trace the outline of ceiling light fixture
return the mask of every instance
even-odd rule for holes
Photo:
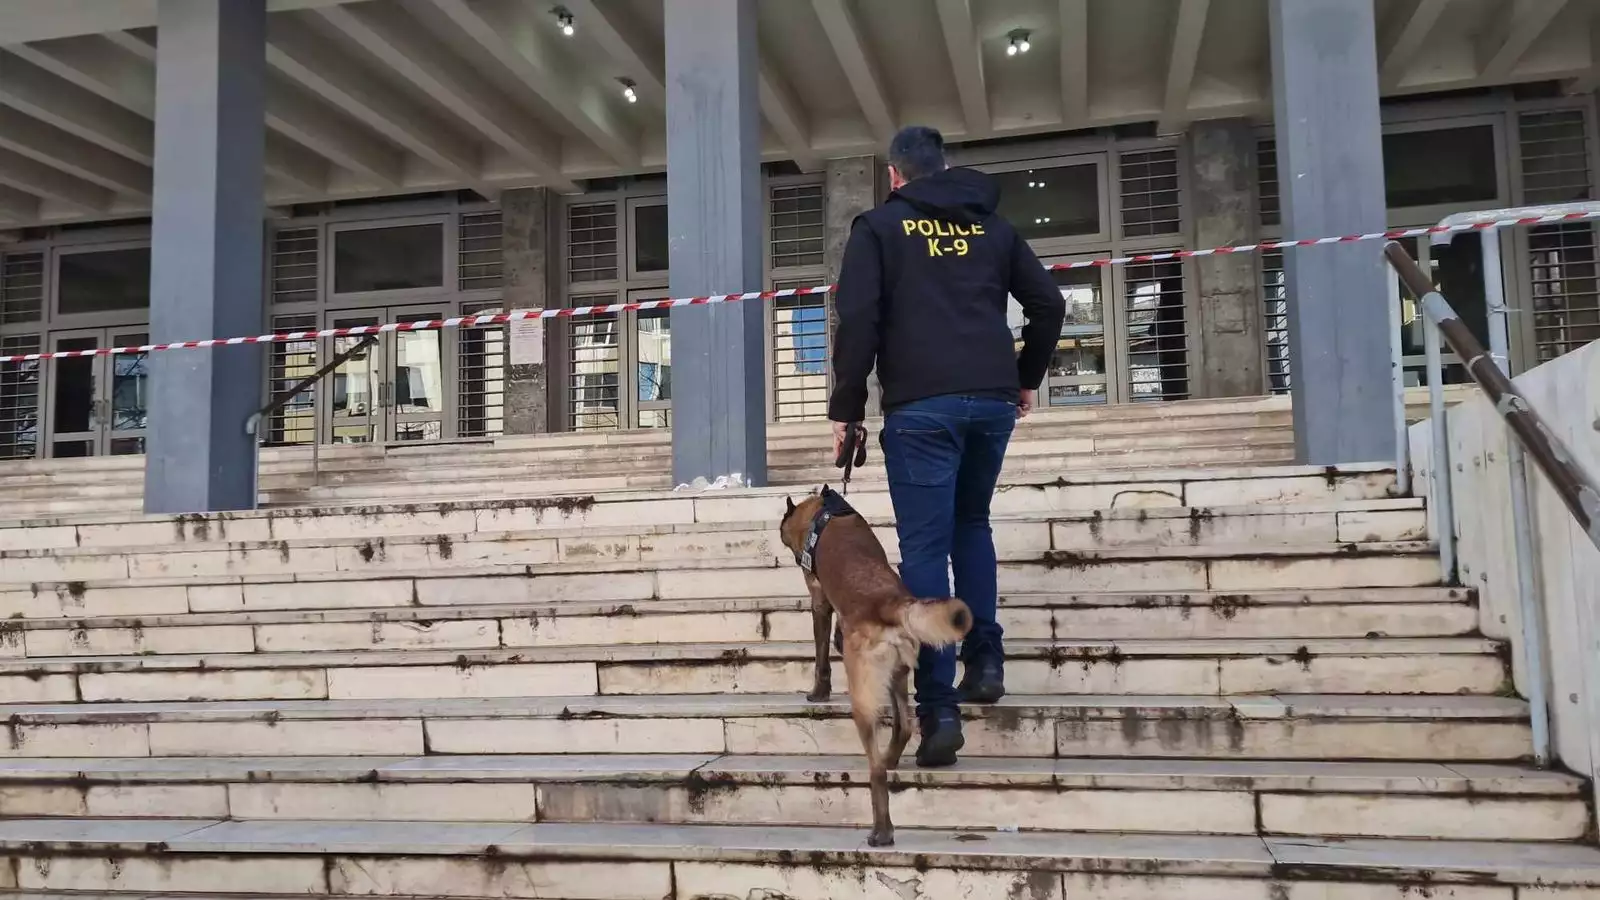
[[[555,17],[558,26],[561,32],[565,36],[570,37],[575,34],[575,20],[573,14],[563,6],[558,6],[552,9],[552,13]]]
[[[629,103],[635,103],[639,100],[636,90],[636,82],[626,77],[617,79],[623,88],[622,94]]]
[[[1008,44],[1006,52],[1008,56],[1015,56],[1029,52],[1031,48],[1030,36],[1031,32],[1026,29],[1015,29],[1008,34]]]

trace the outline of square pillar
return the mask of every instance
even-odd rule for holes
[[[665,0],[668,190],[670,289],[674,297],[755,291],[762,289],[764,224],[761,182],[757,44],[755,0]],[[766,484],[766,421],[765,310],[760,302],[673,308],[671,312],[674,481],[684,483],[738,473],[750,485]]]
[[[501,195],[503,237],[504,303],[507,310],[545,308],[548,304],[547,242],[549,238],[548,219],[550,192],[544,188],[505,190]],[[546,356],[549,346],[547,321],[511,323],[510,353],[505,401],[505,433],[510,434],[537,434],[549,431],[548,361]]]
[[[255,334],[263,328],[265,0],[160,0],[152,219],[151,340],[158,343]],[[257,503],[256,446],[245,430],[246,419],[261,405],[264,347],[236,346],[216,349],[166,352],[150,356],[150,409],[144,499],[146,513],[174,513],[250,509]]]
[[[1264,318],[1260,291],[1258,254],[1227,254],[1198,258],[1193,261],[1197,297],[1200,367],[1193,394],[1197,398],[1220,398],[1258,395],[1265,392]],[[1259,232],[1255,196],[1257,175],[1256,140],[1253,127],[1247,121],[1235,119],[1193,123],[1187,134],[1196,247],[1205,248],[1258,241]]]
[[[825,243],[824,254],[828,283],[837,285],[841,272],[844,252],[854,220],[877,206],[878,196],[877,180],[880,164],[876,157],[867,156],[829,160],[825,174]],[[882,415],[882,388],[874,369],[868,380],[867,416],[874,417]],[[833,293],[827,299],[830,349],[838,323]]]
[[[1386,215],[1373,3],[1369,0],[1270,0],[1270,30],[1277,158],[1285,235],[1294,239],[1383,231]],[[1291,375],[1297,460],[1303,464],[1330,465],[1395,459],[1390,344],[1398,324],[1389,320],[1386,287],[1389,276],[1379,241],[1289,250],[1284,257],[1289,310]]]

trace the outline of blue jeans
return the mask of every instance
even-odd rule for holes
[[[887,417],[881,439],[897,527],[901,555],[900,574],[911,594],[924,599],[952,596],[948,572],[953,569],[956,595],[970,607],[975,622],[960,652],[965,661],[1001,656],[1003,631],[997,621],[997,560],[989,518],[992,498],[1016,419],[1016,405],[998,399],[952,395],[915,401],[894,409]],[[957,653],[953,647],[939,651],[922,648],[915,679],[919,716],[955,709],[959,703],[955,683]]]

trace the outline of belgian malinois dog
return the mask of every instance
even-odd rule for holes
[[[816,660],[814,685],[806,699],[817,703],[831,698],[830,639],[835,611],[842,624],[842,654],[848,680],[852,714],[869,763],[873,826],[867,842],[872,846],[889,846],[895,842],[889,808],[888,771],[897,768],[913,727],[907,680],[923,644],[941,648],[961,641],[972,625],[971,612],[959,598],[923,599],[913,597],[889,562],[884,550],[868,523],[832,490],[826,487],[797,505],[790,499],[780,528],[783,542],[795,555],[811,594]],[[892,724],[887,750],[880,752],[877,744],[881,718],[889,710]]]

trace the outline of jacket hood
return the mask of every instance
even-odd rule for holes
[[[993,177],[969,168],[951,168],[910,182],[891,194],[891,199],[897,197],[904,200],[922,213],[936,218],[961,224],[972,224],[982,222],[994,214],[998,205],[1000,194],[998,185]]]

